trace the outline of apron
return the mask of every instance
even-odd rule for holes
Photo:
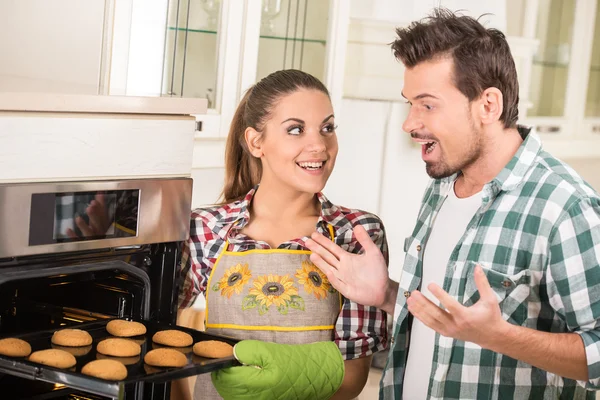
[[[226,242],[225,249],[217,258],[208,281],[206,292],[206,332],[213,334],[241,339],[253,339],[284,344],[302,344],[333,340],[335,323],[340,314],[342,303],[341,295],[331,286],[326,277],[309,259],[311,250],[259,249],[237,252],[228,252],[229,242]],[[212,399],[221,399],[212,383],[210,374],[197,375],[193,398],[197,400]],[[333,226],[328,226],[332,242],[334,238]]]

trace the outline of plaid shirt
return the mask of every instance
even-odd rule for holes
[[[525,139],[514,157],[494,180],[484,185],[482,203],[451,255],[446,270],[443,289],[465,305],[472,305],[480,298],[472,275],[475,264],[481,265],[499,300],[503,318],[514,324],[546,332],[572,332],[580,335],[585,346],[589,375],[588,382],[578,382],[560,377],[504,355],[483,349],[476,345],[436,334],[428,399],[569,399],[595,398],[594,393],[585,389],[599,389],[600,382],[600,196],[568,166],[542,150],[539,137],[520,128],[520,133]],[[400,400],[412,318],[407,311],[406,296],[420,286],[424,250],[435,218],[457,174],[448,178],[432,181],[426,190],[414,232],[405,242],[406,256],[395,309],[395,327],[386,369],[381,382],[380,398]]]
[[[254,188],[240,201],[225,205],[193,210],[191,221],[190,238],[184,246],[182,256],[181,290],[179,298],[180,307],[188,307],[193,303],[198,294],[205,294],[208,279],[217,258],[223,250],[228,238],[230,251],[243,251],[255,249],[270,249],[266,242],[253,240],[239,231],[248,224],[250,217],[248,207],[257,188]],[[343,306],[336,323],[334,339],[345,359],[353,359],[367,356],[386,347],[387,336],[386,313],[373,307],[368,308],[343,298]],[[333,226],[335,234],[334,242],[347,251],[357,254],[362,248],[352,233],[353,227],[360,224],[366,229],[372,240],[379,246],[387,261],[388,253],[384,228],[379,218],[374,215],[358,210],[353,210],[337,206],[328,201],[322,193],[316,195],[321,205],[321,213],[315,230],[329,237],[328,225]],[[305,243],[306,237],[282,243],[278,249],[307,250]]]

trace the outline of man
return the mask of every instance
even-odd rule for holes
[[[500,31],[484,28],[477,20],[439,9],[426,19],[397,30],[398,38],[392,45],[395,55],[406,66],[403,93],[411,108],[403,127],[422,147],[422,156],[432,180],[425,193],[413,233],[405,242],[406,257],[399,285],[389,279],[383,258],[361,227],[354,230],[365,251],[352,256],[317,233],[307,245],[313,261],[343,295],[361,304],[377,306],[396,317],[387,365],[382,377],[380,397],[387,399],[507,399],[592,398],[600,383],[600,196],[569,167],[542,150],[539,136],[517,125],[518,85],[514,62],[504,35]]]

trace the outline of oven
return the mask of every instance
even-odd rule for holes
[[[53,347],[50,339],[54,331],[68,326],[88,330],[94,341],[90,348],[76,349],[77,365],[68,371],[34,363],[25,358],[17,358],[0,355],[0,399],[169,399],[171,380],[208,372],[234,364],[233,358],[213,360],[199,359],[187,348],[188,364],[182,368],[152,368],[144,363],[143,355],[154,347],[150,335],[159,330],[173,328],[177,313],[178,275],[181,246],[189,234],[192,181],[188,178],[107,181],[0,184],[0,338],[17,337],[29,342],[33,351]],[[117,383],[81,374],[82,366],[99,357],[95,350],[97,342],[109,336],[105,328],[107,322],[115,317],[143,322],[149,331],[140,340],[142,352],[139,358],[126,364],[128,377]],[[191,334],[195,342],[213,338],[199,331],[177,327]],[[233,343],[228,338],[218,338]]]

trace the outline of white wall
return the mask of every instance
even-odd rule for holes
[[[224,183],[224,168],[220,167],[213,167],[211,168],[196,168],[192,169],[193,188],[192,205],[193,208],[215,204],[218,199]]]
[[[596,191],[600,192],[600,174],[597,172],[600,171],[600,158],[573,158],[571,159],[564,159],[563,161],[570,165],[574,169],[581,175],[583,179],[587,181]]]
[[[405,23],[420,19],[428,15],[433,7],[442,6],[454,11],[463,10],[464,14],[478,17],[487,12],[493,15],[485,16],[482,21],[487,22],[486,26],[490,27],[494,27],[504,31],[506,27],[506,5],[505,0],[371,0],[367,1],[363,0],[351,0],[351,17],[359,19],[369,19],[399,23]]]
[[[0,91],[9,92],[44,92],[90,94],[97,94],[100,76],[105,0],[1,0],[0,5],[0,51],[2,62],[0,62]]]
[[[384,159],[383,155],[386,138],[386,130],[390,115],[390,108],[385,102],[363,100],[343,99],[341,110],[335,110],[336,118],[339,122],[337,132],[339,151],[334,170],[324,190],[327,197],[333,202],[347,207],[360,209],[378,213],[381,199],[380,192],[382,171],[384,164]]]

